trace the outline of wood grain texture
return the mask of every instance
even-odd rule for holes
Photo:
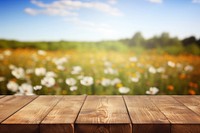
[[[183,104],[193,111],[200,116],[200,97],[194,96],[173,96],[175,99]]]
[[[91,133],[95,132],[96,133],[100,133],[104,128],[105,132],[114,133],[118,129],[120,133],[128,133],[132,132],[131,126],[131,122],[124,102],[122,96],[88,96],[85,101],[82,108],[76,121],[75,130],[75,132]]]
[[[124,96],[125,103],[126,103],[129,114],[132,122],[133,128],[133,132],[136,133],[146,133],[144,132],[153,133],[170,133],[170,123],[167,119],[159,110],[149,99],[147,96]]]
[[[41,125],[40,126],[40,133],[74,133],[74,124],[43,124]]]
[[[195,113],[189,109],[181,103],[175,100],[173,97],[169,96],[152,96],[148,98],[152,99],[151,100],[159,109],[167,118],[170,121],[171,125],[171,133],[198,133],[200,126],[200,117]]]
[[[26,105],[37,97],[38,96],[4,96],[6,97],[2,97],[0,100],[0,123],[4,122],[3,121],[14,113],[16,112]]]
[[[1,124],[0,127],[0,133],[39,133],[39,130],[37,125],[35,124]]]
[[[131,129],[131,127],[132,129],[131,124],[77,124],[79,125],[75,125],[75,133],[132,133]]]
[[[200,133],[200,125],[198,124],[189,124],[191,125],[183,124],[172,124],[171,127],[171,133]]]
[[[20,131],[23,131],[23,133],[38,133],[39,131],[39,125],[38,125],[57,103],[62,97],[60,96],[40,96],[23,108],[7,119],[0,125],[0,132],[3,133],[9,133],[10,131],[10,129],[12,129],[12,133],[20,133]]]
[[[200,113],[199,115],[200,107],[200,96],[86,96],[35,96],[5,96],[0,99],[0,133],[72,133],[136,133],[200,133]]]
[[[45,118],[41,123],[40,126],[40,132],[43,133],[70,133],[74,132],[74,123],[77,117],[82,105],[84,101],[86,96],[64,96],[59,102]]]

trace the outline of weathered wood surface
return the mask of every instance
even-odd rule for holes
[[[173,96],[176,100],[183,104],[190,109],[200,116],[200,96]]]
[[[34,100],[29,104],[17,112],[1,123],[0,128],[0,132],[6,133],[10,133],[11,128],[12,129],[12,133],[38,133],[39,131],[39,125],[40,123],[44,118],[51,110],[57,103],[61,98],[60,96],[39,96],[38,98]],[[23,99],[22,100],[23,102]]]
[[[200,96],[0,96],[0,133],[200,133]]]
[[[53,109],[45,118],[41,123],[40,128],[40,132],[43,133],[53,133],[57,132],[62,133],[71,133],[74,131],[74,127],[73,124],[75,121],[81,108],[85,98],[87,97],[85,96],[63,96],[63,97],[59,102]]]
[[[199,115],[198,115],[183,104],[178,101],[174,98],[170,96],[153,96],[155,97],[150,97],[151,100],[159,109],[167,118],[170,121],[171,125],[171,133],[200,133],[200,119]]]
[[[75,132],[80,133],[82,132],[89,133],[113,132],[130,133],[132,132],[130,119],[122,96],[88,96],[82,108],[76,121],[75,130]]]
[[[5,96],[7,97],[2,97],[0,100],[0,123],[7,118],[19,110],[27,104],[36,98],[36,96],[22,96],[24,97],[20,96]]]
[[[170,133],[170,123],[164,115],[159,110],[149,99],[148,96],[124,96],[125,101],[127,106],[133,126],[133,132],[136,133],[147,133],[145,132],[152,133]]]

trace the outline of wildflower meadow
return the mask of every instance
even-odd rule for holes
[[[200,94],[200,68],[200,57],[196,55],[186,55],[182,54],[178,55],[160,54],[153,52],[153,51],[142,54],[138,54],[133,52],[123,52],[109,51],[111,52],[100,51],[88,52],[72,50],[66,50],[50,51],[31,49],[0,49],[0,94],[29,95],[54,95],[58,94],[63,95],[84,95],[82,94],[95,95],[137,95],[173,94],[189,94],[191,95]]]

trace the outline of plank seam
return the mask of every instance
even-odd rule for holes
[[[176,98],[172,96],[172,98],[182,105],[184,106],[191,111],[196,114],[200,117],[200,114],[198,114],[191,109],[183,103],[181,102]],[[198,98],[194,97],[194,98],[198,100]]]
[[[63,98],[63,96],[52,106],[46,114],[47,115],[43,115],[45,116],[43,117],[38,125],[41,125],[41,123],[46,117],[54,108]]]
[[[124,96],[122,96],[123,101],[125,105],[127,113],[129,117],[130,122],[132,123],[130,123],[131,129],[131,133],[133,132],[132,125],[133,122],[132,122],[129,111],[128,112],[128,108],[124,98]]]
[[[37,125],[38,127],[39,133],[40,133],[41,129],[39,128],[41,128],[41,124],[42,122],[46,117],[53,109],[61,100],[62,98],[63,100],[63,95],[55,104],[46,114]]]
[[[168,118],[160,109],[151,99],[148,95],[147,97],[151,102],[151,103],[155,105],[155,106],[165,117],[168,121],[169,123],[170,129],[170,133],[172,133],[172,124],[170,120]]]
[[[87,98],[87,95],[86,95],[81,106],[79,111],[78,112],[74,122],[75,124],[80,113],[85,102]]]
[[[31,100],[17,110],[3,120],[0,124],[7,120],[8,118],[15,114],[19,111],[26,106],[39,97],[40,96],[37,96]]]
[[[79,111],[78,112],[73,124],[72,125],[73,129],[73,133],[75,133],[75,128],[76,122],[80,113],[85,102],[87,98],[87,95],[86,95],[81,106]]]

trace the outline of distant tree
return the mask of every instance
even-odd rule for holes
[[[124,44],[129,45],[129,43],[130,39],[128,38],[124,38],[126,39],[121,39],[118,41]]]
[[[200,38],[197,42],[197,43],[200,48]]]
[[[155,36],[151,38],[146,41],[145,46],[147,49],[151,49],[154,48],[159,47],[160,43],[160,39],[156,36]]]
[[[0,48],[5,48],[9,47],[8,42],[9,41],[4,40],[0,40]]]
[[[136,32],[138,33],[134,33],[136,34],[131,38],[129,42],[129,46],[143,46],[145,42],[145,40],[141,33],[142,32]]]
[[[197,41],[195,37],[193,36],[186,38],[182,40],[183,45],[186,46],[197,43]]]
[[[162,33],[159,39],[160,46],[165,46],[170,45],[170,38],[171,40],[169,33],[165,32],[163,33]]]
[[[200,55],[200,49],[197,45],[196,43],[192,44],[191,44],[187,46],[186,47],[187,54],[188,53],[196,55]]]
[[[176,37],[172,38],[171,37],[169,44],[169,45],[174,46],[180,46],[181,45],[182,47],[182,42]]]
[[[146,48],[150,48],[150,49],[152,48],[156,48],[163,49],[167,47],[169,47],[166,49],[170,49],[168,48],[172,46],[175,47],[181,47],[182,45],[181,41],[176,37],[170,37],[169,33],[165,32],[163,33],[159,36],[155,36],[147,40],[146,39],[145,46]]]

